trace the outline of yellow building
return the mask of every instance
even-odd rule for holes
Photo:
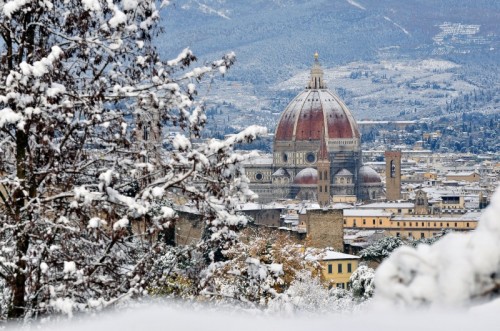
[[[467,231],[474,230],[477,226],[481,212],[471,212],[464,214],[452,214],[446,213],[438,215],[399,215],[386,211],[374,209],[344,209],[344,229],[377,230],[383,230],[390,235],[399,237],[416,239],[433,237],[443,229],[450,229],[456,231]]]
[[[450,172],[446,174],[446,179],[449,181],[453,180],[458,181],[475,182],[479,182],[480,180],[480,175],[474,171],[469,171],[471,172]]]
[[[360,257],[356,256],[332,251],[327,251],[323,257],[322,257],[320,262],[322,266],[322,278],[326,281],[332,286],[348,289],[350,286],[349,280],[353,272],[357,269]]]

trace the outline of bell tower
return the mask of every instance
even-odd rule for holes
[[[386,151],[385,154],[386,170],[385,168],[386,176],[386,200],[390,201],[401,200],[401,151]]]
[[[319,205],[322,207],[328,206],[330,203],[330,192],[331,188],[330,185],[331,184],[330,177],[330,162],[324,133],[323,133],[321,141],[320,149],[318,153],[317,169],[318,173],[317,196]]]

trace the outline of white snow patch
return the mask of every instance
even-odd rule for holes
[[[95,218],[91,218],[89,221],[87,228],[99,228],[99,227],[107,225],[107,222],[97,217],[93,217]]]
[[[189,139],[185,136],[181,134],[177,133],[172,142],[173,147],[178,150],[187,150],[191,147],[191,143]]]
[[[114,14],[112,18],[108,21],[109,26],[112,28],[117,28],[120,24],[124,24],[127,22],[127,18],[126,14],[121,11],[115,6],[114,10]]]
[[[82,0],[82,2],[84,6],[84,8],[90,11],[94,11],[96,12],[101,10],[101,6],[100,5],[99,0]]]
[[[64,261],[64,264],[63,273],[75,273],[76,271],[76,263],[73,261]]]
[[[347,2],[353,6],[359,8],[357,9],[366,10],[366,8],[359,3],[353,0],[346,0]]]
[[[14,124],[23,120],[23,117],[19,114],[15,112],[10,108],[5,108],[0,110],[0,128],[4,127],[7,124]]]
[[[129,220],[127,218],[123,218],[113,224],[113,230],[115,231],[119,230],[123,228],[126,228],[129,224]]]
[[[400,25],[390,19],[389,17],[385,16],[384,15],[384,19],[390,22],[401,30],[407,35],[410,35],[410,33],[404,28]]]
[[[29,0],[11,0],[13,1],[9,1],[3,5],[3,13],[9,18],[11,18],[14,13],[18,11],[29,2],[31,1]]]
[[[66,92],[66,89],[64,85],[56,83],[52,83],[50,88],[47,89],[46,93],[48,97],[54,97],[58,95],[58,94],[62,94]]]
[[[124,10],[131,10],[135,9],[138,5],[138,0],[123,0],[122,5]]]

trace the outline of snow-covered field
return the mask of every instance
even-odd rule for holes
[[[57,331],[61,330],[84,331],[90,330],[95,331],[160,330],[203,331],[224,331],[228,330],[246,331],[285,330],[289,331],[320,330],[339,330],[362,331],[374,330],[395,331],[433,331],[497,330],[500,320],[498,313],[500,306],[499,302],[464,311],[410,311],[396,310],[381,306],[373,306],[366,311],[353,314],[339,314],[288,316],[267,315],[260,312],[233,312],[226,310],[217,310],[205,308],[181,307],[174,304],[148,305],[120,312],[94,316],[62,322],[37,325],[35,329]],[[21,328],[11,326],[8,330]]]

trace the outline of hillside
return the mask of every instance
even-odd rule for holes
[[[498,29],[500,18],[500,2],[493,0],[419,0],[410,2],[393,0],[382,1],[370,0],[318,0],[314,1],[280,0],[231,1],[227,0],[187,0],[177,2],[166,9],[164,24],[165,32],[158,43],[166,57],[172,57],[184,47],[191,47],[201,62],[220,57],[224,52],[235,51],[238,59],[237,66],[227,75],[220,92],[211,92],[212,99],[226,100],[236,106],[235,112],[252,109],[257,112],[264,110],[263,118],[282,111],[283,103],[275,101],[289,98],[291,89],[299,90],[304,86],[313,53],[318,50],[323,65],[330,73],[329,86],[341,94],[356,116],[362,118],[393,117],[416,109],[429,115],[449,100],[472,90],[499,88],[498,65],[500,61],[500,37]],[[429,63],[447,63],[447,67],[436,71],[420,64]],[[345,80],[361,71],[368,71],[369,75],[356,80]],[[383,109],[372,111],[379,103],[383,104]],[[227,80],[237,82],[229,89]],[[406,68],[398,73],[398,65]],[[385,77],[392,76],[392,83]],[[496,107],[490,104],[488,110]]]

